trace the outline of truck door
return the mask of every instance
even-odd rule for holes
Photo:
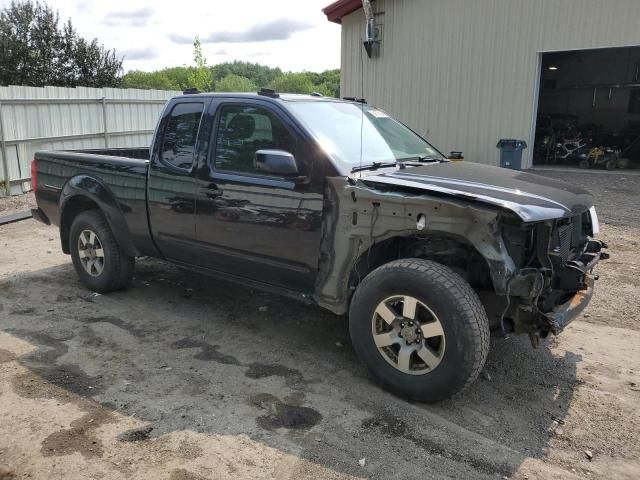
[[[158,127],[151,157],[147,189],[149,220],[154,241],[161,252],[166,258],[188,263],[193,263],[195,232],[195,175],[196,144],[205,107],[205,103],[201,101],[182,101],[166,109]]]
[[[311,177],[312,167],[311,149],[301,130],[284,112],[271,103],[248,99],[222,99],[210,108],[215,112],[210,150],[198,176],[196,231],[198,243],[206,253],[201,259],[208,268],[303,292],[312,292],[318,263],[323,200],[322,182]],[[265,151],[289,152],[295,157],[298,173],[293,175],[279,175],[266,173],[255,165],[256,152]]]

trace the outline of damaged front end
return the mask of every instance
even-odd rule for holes
[[[600,259],[609,257],[603,250],[607,245],[593,238],[598,228],[594,210],[579,214],[571,213],[559,218],[549,218],[549,210],[543,211],[547,218],[533,218],[540,210],[513,209],[511,202],[504,204],[457,197],[423,189],[414,184],[400,185],[382,181],[377,177],[363,180],[329,178],[327,187],[319,269],[314,298],[318,304],[338,314],[348,312],[350,299],[362,278],[382,264],[400,258],[424,258],[444,264],[459,274],[476,290],[484,304],[492,329],[501,329],[503,334],[524,333],[529,335],[534,346],[550,333],[557,334],[586,307],[592,295],[595,277],[593,269]],[[533,215],[526,219],[525,212]]]
[[[503,226],[503,235],[508,249],[518,268],[507,284],[507,305],[501,315],[501,326],[504,332],[528,333],[535,346],[550,333],[557,334],[584,310],[593,295],[594,285],[597,276],[593,272],[595,265],[602,259],[608,258],[608,254],[602,250],[608,248],[604,242],[592,238],[598,229],[595,213],[592,209],[576,216],[530,224],[507,224]]]

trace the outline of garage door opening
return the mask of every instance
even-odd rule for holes
[[[544,53],[542,59],[533,159],[533,165],[553,165],[600,169],[617,169],[640,168],[640,47],[602,49]]]

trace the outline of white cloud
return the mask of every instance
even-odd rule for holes
[[[140,48],[132,48],[119,53],[125,56],[125,60],[149,60],[157,58],[159,54],[158,50],[154,47],[144,47]]]
[[[208,43],[243,43],[258,42],[274,40],[285,40],[290,38],[294,33],[312,28],[312,24],[295,20],[296,19],[281,18],[253,25],[244,31],[227,31],[213,32],[203,38],[203,42]]]
[[[268,2],[252,0],[195,0],[181,4],[165,1],[110,0],[106,2],[88,2],[84,0],[49,0],[51,6],[60,11],[61,22],[70,17],[79,33],[90,40],[95,37],[109,49],[115,48],[118,54],[125,55],[124,69],[152,70],[164,67],[193,64],[192,42],[197,34],[203,42],[203,50],[209,64],[237,60],[246,60],[289,70],[302,70],[319,71],[330,68],[338,68],[340,63],[340,27],[328,22],[321,10],[332,0],[272,0]]]
[[[107,13],[104,17],[104,23],[109,26],[125,26],[142,27],[147,25],[151,19],[154,13],[154,9],[150,7],[144,7],[134,10],[120,10]]]

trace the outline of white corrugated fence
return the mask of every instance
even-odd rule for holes
[[[9,86],[0,88],[0,194],[18,194],[29,190],[30,164],[34,153],[39,150],[132,147],[148,146],[159,114],[167,100],[180,92],[153,90],[76,87],[78,88]]]

